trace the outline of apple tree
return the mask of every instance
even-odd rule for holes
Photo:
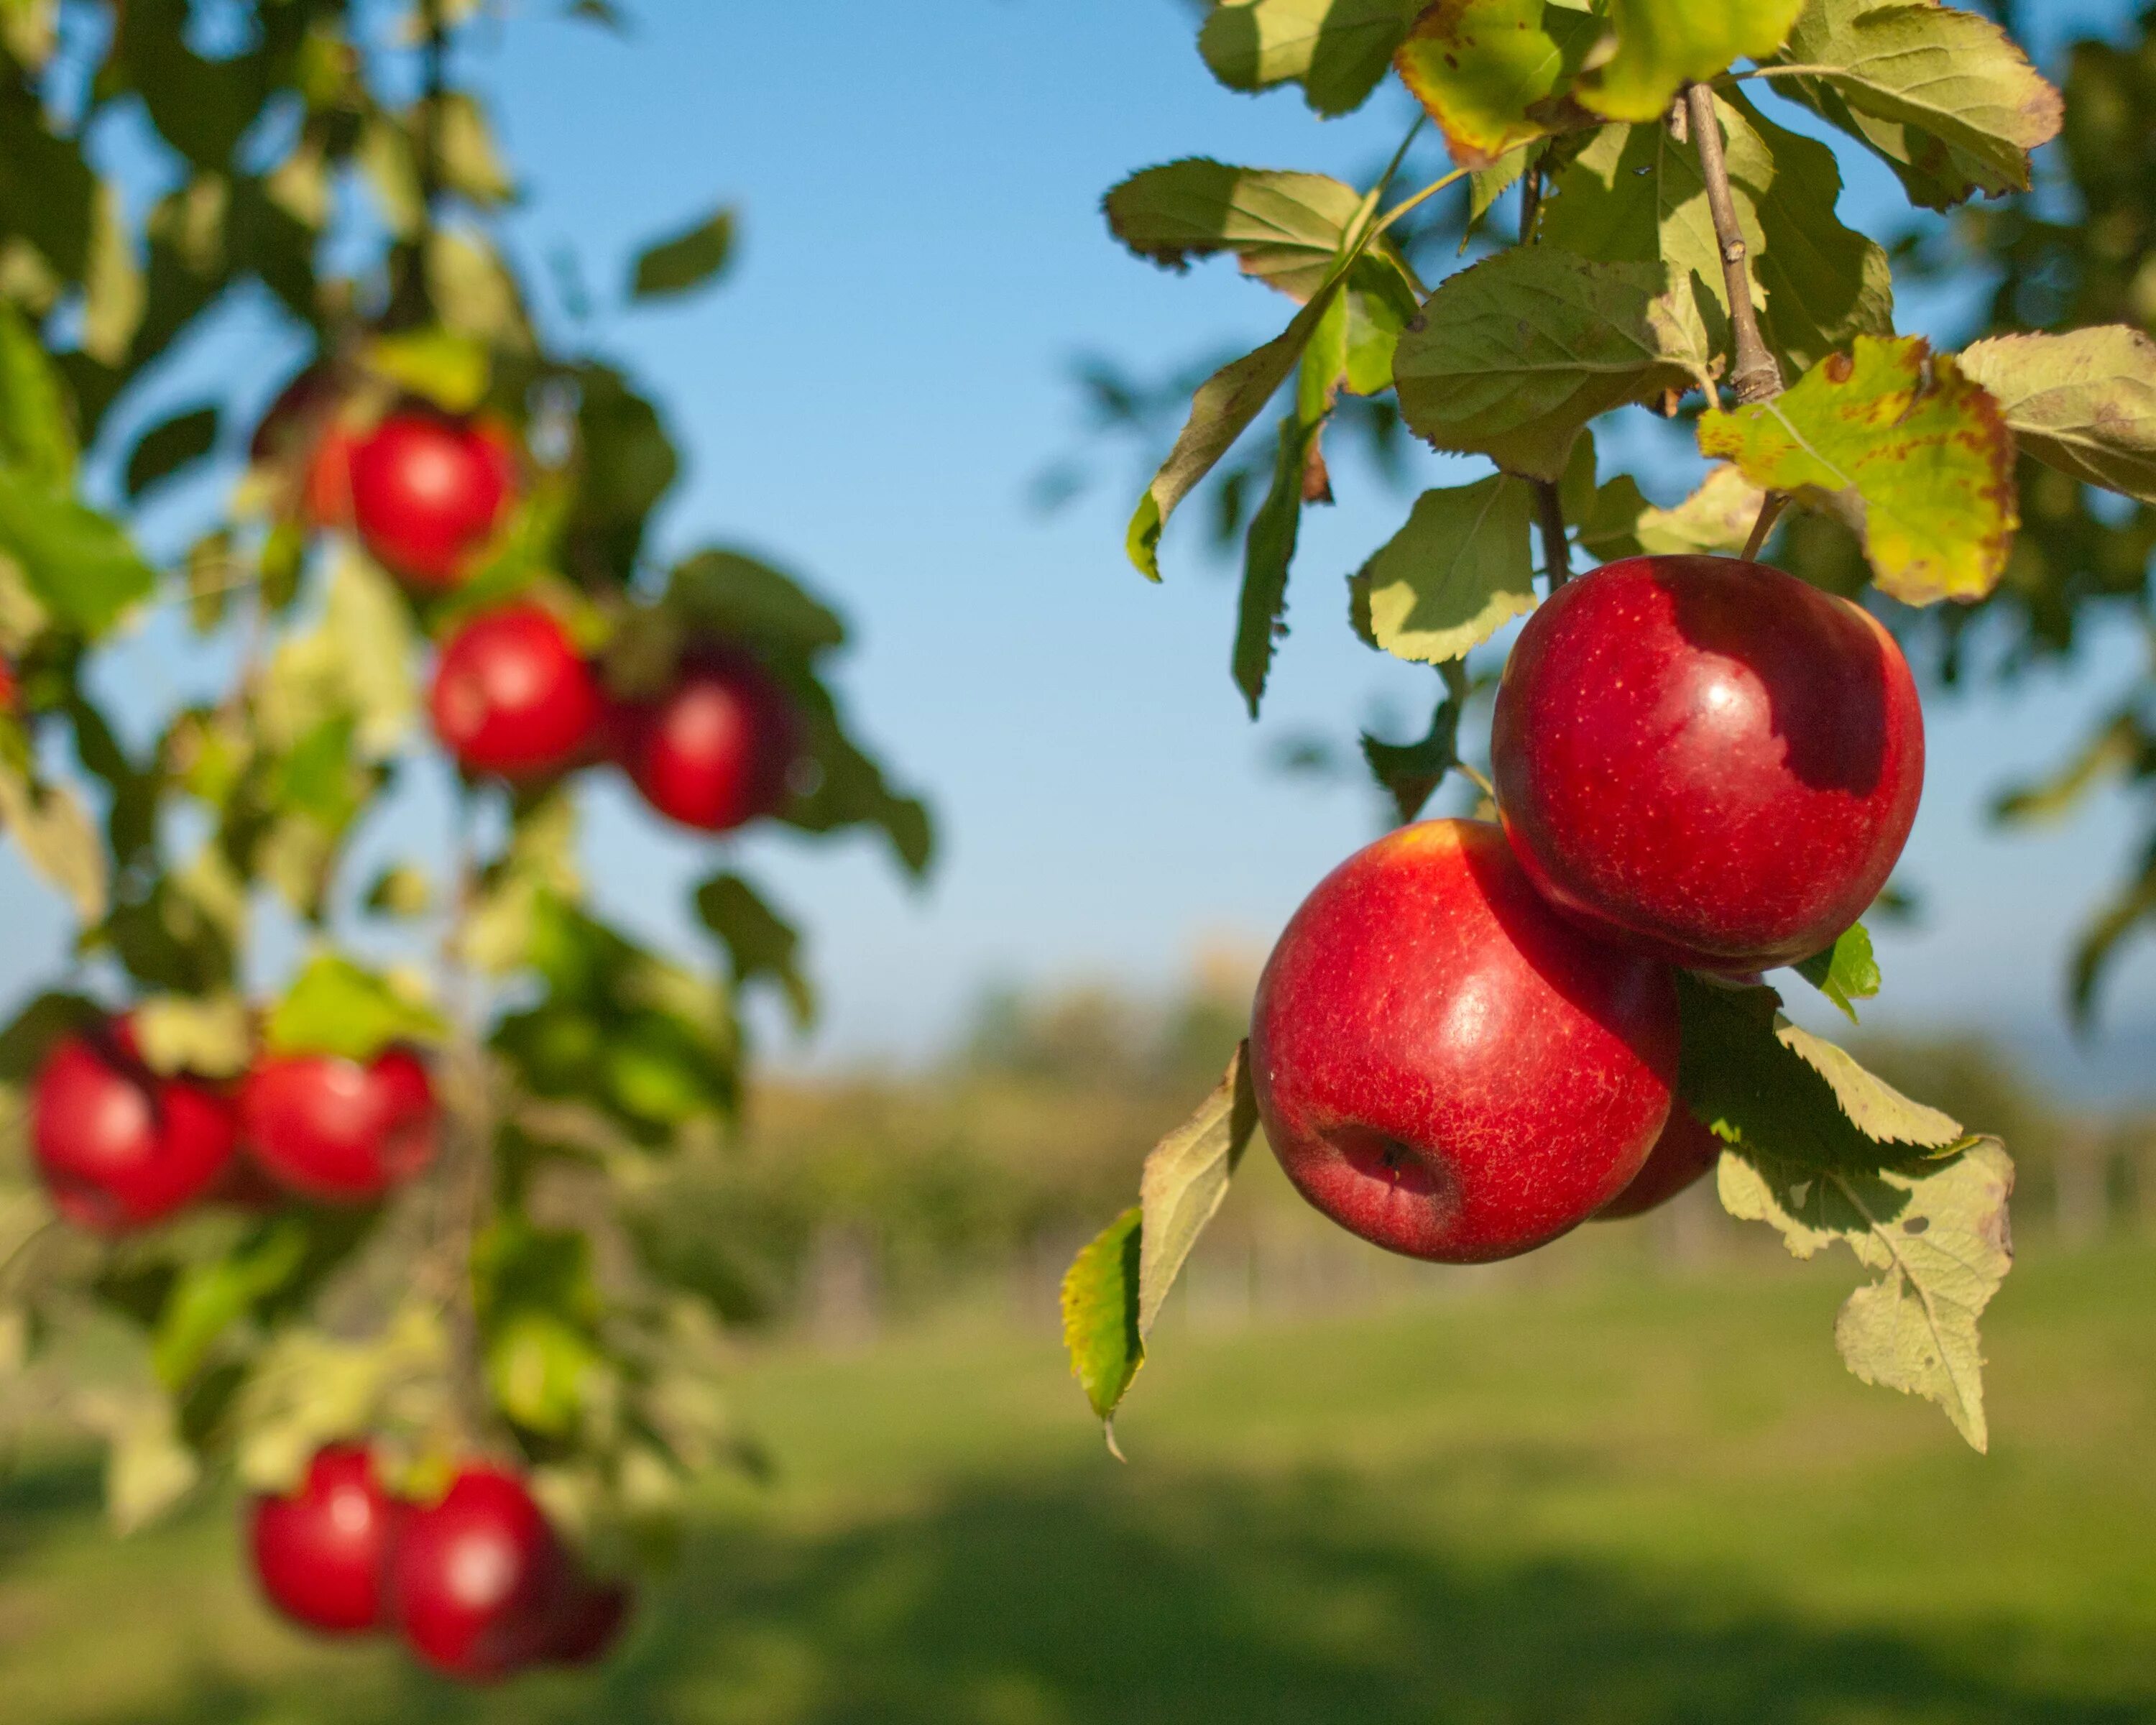
[[[843,620],[786,572],[724,545],[664,552],[651,524],[680,468],[662,408],[636,378],[557,328],[500,232],[518,187],[465,69],[475,3],[22,0],[0,14],[0,824],[75,917],[69,966],[0,1033],[9,1122],[0,1158],[0,1413],[13,1429],[70,1425],[105,1441],[111,1518],[137,1527],[223,1470],[250,1491],[254,1565],[273,1604],[325,1632],[391,1628],[438,1670],[468,1678],[598,1656],[621,1627],[636,1571],[665,1553],[685,1483],[704,1469],[756,1464],[720,1389],[715,1312],[649,1245],[674,1157],[731,1131],[747,1060],[741,999],[764,989],[804,1022],[815,1008],[796,928],[719,846],[693,899],[710,950],[658,952],[601,914],[579,847],[579,785],[618,769],[660,816],[717,840],[752,822],[877,835],[909,874],[929,865],[930,818],[860,743],[834,688]],[[696,292],[726,264],[733,218],[721,209],[657,240],[624,271],[632,303]],[[276,383],[202,358],[213,323],[252,317],[310,356],[258,424],[233,418]],[[224,499],[192,544],[152,557],[130,527],[138,506],[187,488]],[[145,638],[179,643],[187,666],[223,673],[209,696],[162,699],[140,676]],[[580,3],[529,28],[616,28],[613,7]]]
[[[2084,597],[2145,594],[2156,351],[2105,247],[2145,216],[2145,54],[2080,55],[2064,100],[1996,18],[1928,0],[1223,0],[1205,10],[1195,45],[1214,78],[1237,91],[1291,87],[1321,119],[1358,110],[1383,87],[1413,118],[1389,161],[1364,182],[1192,156],[1133,172],[1103,200],[1114,238],[1156,265],[1227,258],[1281,304],[1280,334],[1198,381],[1126,536],[1130,561],[1158,581],[1164,528],[1207,483],[1243,554],[1229,666],[1254,718],[1281,642],[1302,511],[1329,501],[1342,432],[1392,448],[1394,427],[1471,465],[1421,495],[1332,603],[1369,648],[1433,670],[1430,730],[1412,744],[1363,737],[1363,755],[1404,824],[1320,883],[1284,932],[1257,989],[1250,1036],[1215,1092],[1146,1159],[1138,1200],[1080,1253],[1064,1284],[1065,1336],[1082,1388],[1110,1430],[1169,1289],[1260,1129],[1306,1199],[1365,1240],[1435,1262],[1479,1262],[1530,1249],[1584,1221],[1639,1214],[1711,1172],[1732,1214],[1769,1224],[1799,1258],[1845,1245],[1866,1276],[1837,1318],[1835,1343],[1858,1377],[1933,1400],[1974,1448],[1986,1446],[1979,1319],[2011,1266],[2005,1147],[1891,1087],[1782,1013],[1784,988],[1816,988],[1854,1020],[1882,982],[1861,917],[1885,888],[1922,792],[1922,715],[1902,643],[1953,643],[1979,607],[2015,604],[2037,645],[2063,645]],[[1933,270],[1969,248],[2007,260],[1999,328],[1946,350],[1894,328],[1894,256],[1838,214],[1841,169],[1821,130],[1881,157],[1917,211],[1971,210],[1952,235],[1896,248],[1905,268]],[[2065,128],[2108,228],[2078,232],[2032,196],[2032,155]],[[1695,445],[1703,477],[1682,502],[1656,507],[1613,451],[1647,454],[1673,437]],[[1462,723],[1492,693],[1486,771]],[[2145,882],[2109,918],[2112,940],[2148,907]],[[1142,418],[1147,398],[1106,380],[1112,412]],[[1445,793],[1473,819],[1414,823]],[[2112,726],[2102,767],[2133,765]]]

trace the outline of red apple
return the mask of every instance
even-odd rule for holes
[[[602,1661],[618,1642],[634,1608],[634,1594],[625,1582],[602,1582],[580,1575],[568,1589],[545,1638],[538,1657],[543,1663],[573,1666],[590,1666]]]
[[[1674,983],[1666,966],[1595,941],[1553,912],[1533,891],[1494,824],[1445,819],[1402,828],[1349,858],[1321,883],[1289,922],[1260,976],[1252,1015],[1250,1055],[1256,1101],[1267,1137],[1292,1183],[1317,1208],[1359,1236],[1399,1253],[1439,1262],[1479,1262],[1516,1255],[1563,1234],[1610,1202],[1638,1173],[1668,1117],[1679,1046]]]
[[[257,1576],[270,1604],[285,1616],[307,1627],[333,1634],[352,1634],[374,1628],[382,1620],[384,1574],[404,1507],[388,1492],[376,1475],[371,1455],[364,1447],[338,1444],[317,1452],[299,1490],[286,1497],[257,1498],[252,1513],[251,1538]]]
[[[467,769],[516,778],[542,775],[571,765],[592,746],[605,712],[605,696],[593,672],[557,618],[536,603],[515,603],[473,619],[448,641],[439,655],[429,700],[435,730],[446,749]]]
[[[393,413],[350,444],[346,463],[352,521],[371,554],[412,587],[431,592],[451,588],[470,572],[472,557],[492,536],[516,488],[515,464],[507,441],[491,427],[409,409]]]
[[[353,439],[339,418],[340,398],[335,375],[327,365],[316,364],[303,370],[279,393],[257,428],[249,446],[250,459],[259,465],[276,462],[300,471],[300,502],[305,519],[317,526],[341,526],[351,524],[352,512],[350,459]]]
[[[1595,1220],[1615,1220],[1634,1217],[1659,1207],[1695,1183],[1717,1165],[1724,1143],[1680,1101],[1672,1106],[1667,1124],[1644,1166],[1625,1189],[1596,1213]]]
[[[408,1050],[392,1049],[366,1065],[331,1055],[306,1054],[270,1057],[259,1062],[243,1084],[240,1098],[242,1130],[253,1156],[282,1186],[305,1196],[331,1202],[368,1202],[415,1174],[433,1158],[439,1114],[426,1065]]]
[[[0,660],[0,711],[13,713],[17,712],[18,690],[13,666],[4,660]]]
[[[1861,608],[1768,567],[1724,557],[1637,557],[1608,565],[1563,587],[1532,617],[1512,649],[1497,696],[1492,741],[1496,789],[1506,832],[1537,891],[1589,930],[1686,967],[1738,974],[1796,962],[1825,948],[1864,912],[1886,882],[1910,832],[1921,793],[1924,756],[1921,708],[1908,665],[1887,631]]]
[[[234,1158],[237,1133],[234,1107],[216,1087],[193,1077],[159,1076],[143,1064],[125,1020],[62,1040],[46,1058],[30,1098],[34,1158],[57,1209],[71,1222],[96,1232],[117,1233],[154,1224],[215,1189]]]
[[[788,798],[789,774],[800,755],[803,727],[791,698],[770,675],[745,656],[716,655],[687,666],[677,684],[656,702],[630,709],[622,716],[619,747],[622,765],[653,808],[682,824],[709,833],[726,830],[778,809]]]
[[[441,1502],[409,1515],[390,1561],[388,1593],[390,1618],[418,1657],[447,1675],[472,1681],[497,1679],[542,1656],[574,1574],[567,1554],[522,1480],[495,1467],[473,1466],[460,1471]]]

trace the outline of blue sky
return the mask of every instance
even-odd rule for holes
[[[1107,484],[1054,516],[1038,512],[1029,485],[1082,435],[1069,358],[1105,351],[1143,372],[1278,329],[1284,303],[1218,264],[1177,278],[1134,262],[1109,242],[1096,211],[1100,193],[1131,168],[1184,154],[1354,173],[1397,141],[1408,117],[1398,100],[1322,124],[1288,91],[1253,100],[1218,89],[1194,54],[1192,10],[1171,0],[942,0],[932,8],[729,6],[644,0],[627,42],[525,8],[475,33],[468,65],[494,93],[503,141],[533,194],[510,229],[528,266],[570,245],[602,304],[590,340],[657,388],[688,460],[660,531],[667,548],[736,542],[795,569],[850,614],[860,642],[843,679],[859,724],[937,803],[945,851],[926,892],[902,886],[871,844],[757,834],[738,845],[738,862],[808,922],[828,1016],[814,1045],[777,1050],[791,1060],[908,1060],[938,1045],[988,979],[1106,978],[1166,988],[1207,940],[1260,949],[1317,878],[1377,829],[1368,789],[1281,777],[1270,760],[1281,737],[1317,730],[1341,738],[1387,705],[1404,732],[1427,708],[1428,674],[1368,654],[1339,621],[1340,579],[1391,532],[1409,501],[1351,467],[1337,508],[1309,516],[1291,592],[1291,626],[1262,725],[1251,726],[1226,675],[1231,578],[1188,534],[1171,531],[1157,588],[1124,562],[1121,530],[1140,475],[1118,451]],[[2130,804],[2113,798],[2056,834],[2004,839],[1982,827],[1981,803],[2002,779],[2046,765],[2137,670],[2138,641],[2115,636],[2014,696],[1932,702],[1930,787],[1904,870],[1927,905],[1917,929],[1887,935],[1882,1024],[1984,1024],[2020,1040],[2061,1080],[2082,1070],[2056,1029],[2062,955],[2072,927],[2136,843]],[[658,828],[613,783],[589,793],[595,871],[613,913],[670,942],[693,943],[684,889],[712,865],[714,847]],[[617,283],[638,246],[724,200],[740,207],[742,249],[719,290],[657,310],[623,312]],[[2101,1068],[2112,1086],[2156,1063],[2156,942],[2119,964]],[[64,936],[54,902],[8,861],[0,990],[18,994],[50,972]],[[243,314],[177,368],[173,397],[213,366],[272,388],[292,353]],[[161,620],[113,655],[112,687],[187,687],[217,670]],[[1892,182],[1855,160],[1843,213],[1856,227],[1887,231]],[[394,836],[424,835],[439,816],[439,786],[419,785],[391,820]],[[2118,17],[2115,3],[2044,8],[2051,39]],[[1943,308],[1903,300],[1902,326],[1919,330]],[[1675,467],[1646,482],[1671,498],[1686,477]]]

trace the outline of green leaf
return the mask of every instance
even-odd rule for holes
[[[666,602],[694,630],[752,644],[767,651],[808,658],[844,644],[846,626],[838,614],[806,592],[794,578],[753,557],[729,550],[707,547],[676,563],[668,576]]]
[[[2131,706],[2110,716],[2092,733],[2064,766],[2041,780],[2013,786],[1994,798],[1991,812],[1995,819],[2010,824],[2040,824],[2055,821],[2071,813],[2091,790],[2125,776],[2156,778],[2156,740],[2145,734],[2137,711]]]
[[[1207,17],[1199,38],[1199,51],[1218,80],[1232,89],[1253,92],[1286,82],[1301,82],[1309,107],[1322,116],[1342,115],[1360,106],[1384,75],[1392,55],[1420,7],[1421,0],[1224,0]]]
[[[196,1376],[218,1342],[254,1307],[285,1287],[299,1274],[310,1255],[307,1230],[302,1223],[289,1219],[272,1223],[233,1253],[188,1266],[178,1277],[160,1313],[151,1340],[151,1364],[159,1381],[172,1391],[181,1390]]]
[[[167,1074],[184,1072],[211,1078],[234,1078],[248,1070],[254,1052],[252,1027],[246,1004],[235,993],[220,992],[206,995],[153,994],[140,999],[131,1009],[131,1020],[145,1063],[154,1071]]]
[[[444,186],[483,208],[495,208],[514,200],[516,186],[503,163],[483,110],[468,92],[451,90],[442,95],[436,140],[437,160]]]
[[[816,995],[798,963],[799,935],[743,878],[728,871],[711,877],[696,889],[694,902],[701,922],[726,947],[737,990],[757,979],[767,978],[778,984],[788,999],[797,1028],[807,1029],[816,1016]]]
[[[1293,413],[1281,419],[1273,475],[1267,495],[1252,516],[1247,532],[1244,574],[1239,596],[1237,627],[1231,660],[1232,675],[1254,720],[1257,717],[1277,638],[1286,632],[1283,619],[1289,571],[1298,539],[1307,463],[1325,419],[1322,408],[1313,420]]]
[[[1417,501],[1406,523],[1365,565],[1371,627],[1378,646],[1401,659],[1433,663],[1460,659],[1507,622],[1534,608],[1530,532],[1535,506],[1532,486],[1512,475],[1501,474],[1466,486],[1426,490]]]
[[[1832,946],[1794,966],[1798,973],[1840,1008],[1853,1023],[1859,1021],[1854,1001],[1876,997],[1883,982],[1867,930],[1859,922],[1845,932]]]
[[[1884,1163],[1912,1164],[1967,1142],[1960,1124],[1940,1111],[1912,1101],[1868,1073],[1841,1050],[1789,1024],[1781,1016],[1779,995],[1767,987],[1730,988],[1680,973],[1678,981],[1682,1031],[1679,1090],[1695,1113],[1728,1142],[1811,1168],[1871,1170]]]
[[[95,924],[105,916],[110,896],[110,863],[103,841],[94,822],[73,790],[64,786],[42,784],[30,778],[13,764],[0,760],[0,827],[33,870],[65,895],[85,925]]]
[[[2156,344],[2143,330],[2112,324],[2056,334],[2007,335],[1974,343],[1957,357],[1961,371],[1994,397],[2020,449],[2074,479],[2156,504]]]
[[[1134,565],[1151,579],[1158,580],[1158,545],[1163,526],[1178,504],[1229,450],[1293,372],[1339,288],[1337,278],[1306,302],[1281,335],[1215,372],[1196,391],[1188,418],[1170,453],[1141,499],[1127,532],[1127,551]]]
[[[210,454],[216,445],[219,424],[219,409],[213,404],[185,411],[163,420],[144,432],[131,450],[126,467],[124,481],[126,495],[132,501],[155,484]]]
[[[2013,1185],[2013,1166],[1998,1140],[1983,1137],[1947,1160],[1904,1169],[1825,1169],[1747,1149],[1723,1157],[1718,1177],[1722,1200],[1731,1215],[1775,1226],[1794,1255],[1806,1260],[1838,1240],[1879,1278],[1851,1295],[1836,1319],[1835,1339],[1845,1360],[1857,1378],[1935,1401],[1974,1450],[1988,1448],[1978,1321],[2012,1265],[2008,1201]]]
[[[1104,1423],[1111,1450],[1114,1450],[1113,1414],[1145,1356],[1138,1325],[1142,1209],[1132,1205],[1076,1255],[1061,1282],[1060,1300],[1064,1341],[1077,1378],[1094,1411]]]
[[[346,549],[331,565],[320,626],[283,639],[271,656],[257,697],[256,712],[264,742],[280,754],[297,750],[326,723],[350,720],[359,756],[369,761],[384,760],[400,747],[415,715],[418,701],[413,662],[418,644],[409,607],[387,574],[355,551]]]
[[[72,486],[78,455],[77,440],[62,387],[35,331],[14,304],[0,299],[0,452],[29,480],[54,493],[64,493]]]
[[[1707,336],[1687,288],[1671,288],[1659,264],[1594,262],[1544,244],[1508,249],[1449,278],[1438,287],[1400,341],[1394,369],[1401,411],[1409,428],[1441,449],[1487,454],[1509,471],[1552,480],[1562,477],[1577,434],[1595,416],[1614,407],[1709,382]]]
[[[366,1063],[397,1043],[437,1045],[447,1040],[449,1028],[437,1010],[388,980],[334,952],[323,952],[309,962],[270,1014],[264,1029],[264,1046],[272,1053],[320,1053]]]
[[[520,808],[506,851],[485,873],[476,900],[456,937],[459,957],[485,974],[501,977],[527,964],[535,947],[540,906],[549,899],[578,897],[583,886],[578,864],[576,805],[566,786],[558,786],[536,803]]]
[[[106,632],[129,608],[152,593],[156,577],[135,549],[123,528],[88,506],[47,490],[20,474],[0,468],[0,551],[14,558],[33,593],[56,624],[93,639]]]
[[[374,337],[367,345],[362,358],[367,369],[382,379],[453,414],[470,413],[485,398],[491,381],[491,361],[485,345],[469,336],[437,328]]]
[[[1785,39],[1806,0],[1609,0],[1609,14],[1615,46],[1578,81],[1577,98],[1584,106],[1610,119],[1643,122],[1659,121],[1684,85],[1714,77],[1741,57],[1760,58],[1773,53]]]
[[[1826,146],[1772,125],[1738,92],[1716,97],[1733,201],[1750,258],[1753,300],[1764,336],[1789,374],[1801,372],[1861,334],[1892,334],[1892,296],[1889,264],[1880,245],[1842,225],[1835,213],[1841,187],[1839,168]],[[1553,183],[1540,222],[1544,242],[1604,260],[1662,261],[1702,302],[1727,309],[1726,281],[1695,142],[1677,141],[1662,125],[1608,126],[1595,135]]]
[[[2061,99],[1999,27],[1974,12],[1925,0],[1810,0],[1789,34],[1783,65],[1830,69],[1813,75],[1777,76],[1776,86],[1868,145],[1896,170],[1913,201],[1942,210],[1980,192],[1992,196],[2030,187],[2030,152],[2057,135],[2062,117]]]
[[[96,1003],[80,994],[49,991],[29,999],[0,1034],[0,1083],[20,1086],[33,1076],[59,1040],[105,1021],[106,1011]]]
[[[1142,1237],[1139,1256],[1136,1317],[1141,1343],[1147,1337],[1198,1238],[1219,1209],[1230,1181],[1257,1128],[1257,1110],[1249,1070],[1248,1043],[1239,1045],[1220,1082],[1186,1122],[1161,1139],[1146,1159],[1141,1176]]]
[[[1522,145],[1586,117],[1562,97],[1603,30],[1601,21],[1584,10],[1546,4],[1544,0],[1438,0],[1422,12],[1394,55],[1394,64],[1403,81],[1441,129],[1455,162],[1482,171]],[[1481,209],[1490,200],[1477,188]]]
[[[633,267],[632,296],[641,300],[676,295],[701,288],[716,279],[727,263],[734,242],[735,217],[732,208],[721,208],[680,232],[648,247],[637,258]]]
[[[173,1408],[162,1396],[146,1396],[92,1414],[90,1422],[104,1429],[109,1442],[105,1475],[106,1512],[116,1531],[124,1535],[144,1528],[172,1509],[201,1478],[200,1464],[177,1431]]]
[[[1885,340],[1860,336],[1850,354],[1831,356],[1774,400],[1702,414],[1698,432],[1702,453],[1732,460],[1753,483],[1837,514],[1861,533],[1876,580],[1881,589],[1910,604],[1981,598],[1999,582],[2018,521],[2012,442],[1995,399],[1919,337]]]
[[[511,1422],[523,1430],[559,1439],[572,1436],[582,1420],[593,1384],[607,1375],[606,1357],[591,1338],[549,1313],[522,1311],[503,1321],[488,1343],[485,1361],[489,1385],[497,1406]]]
[[[2156,922],[2156,846],[2151,846],[2138,875],[2124,884],[2082,928],[2076,938],[2069,970],[2068,1001],[2076,1024],[2085,1029],[2094,1019],[2097,986],[2126,937],[2143,925]]]
[[[1428,733],[1417,742],[1405,745],[1389,743],[1365,731],[1360,737],[1360,747],[1373,778],[1392,799],[1401,824],[1414,821],[1448,773],[1459,765],[1458,734],[1470,686],[1463,667],[1456,660],[1441,666],[1448,692],[1435,706]]]
[[[1116,237],[1135,254],[1166,268],[1185,270],[1190,259],[1232,252],[1245,273],[1301,302],[1322,286],[1363,200],[1351,186],[1326,175],[1236,167],[1208,158],[1186,158],[1141,171],[1112,187],[1103,199],[1103,211]]]

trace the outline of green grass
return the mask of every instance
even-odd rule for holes
[[[773,1486],[716,1488],[678,1574],[655,1591],[625,1652],[595,1676],[540,1678],[479,1697],[439,1686],[384,1650],[326,1648],[282,1630],[250,1599],[221,1505],[126,1543],[100,1532],[87,1467],[33,1473],[0,1493],[0,1717],[9,1725],[270,1725],[270,1722],[664,1721],[668,1725],[1720,1725],[2147,1722],[2156,1706],[2156,1250],[2120,1247],[2069,1257],[2030,1253],[1989,1322],[1993,1455],[1968,1454],[1935,1410],[1845,1378],[1828,1337],[1849,1269],[1738,1264],[1694,1279],[1504,1287],[1380,1313],[1205,1335],[1166,1324],[1120,1430],[1131,1466],[1109,1461],[1045,1337],[955,1322],[850,1359],[779,1353],[745,1368],[737,1399],[785,1466]]]

